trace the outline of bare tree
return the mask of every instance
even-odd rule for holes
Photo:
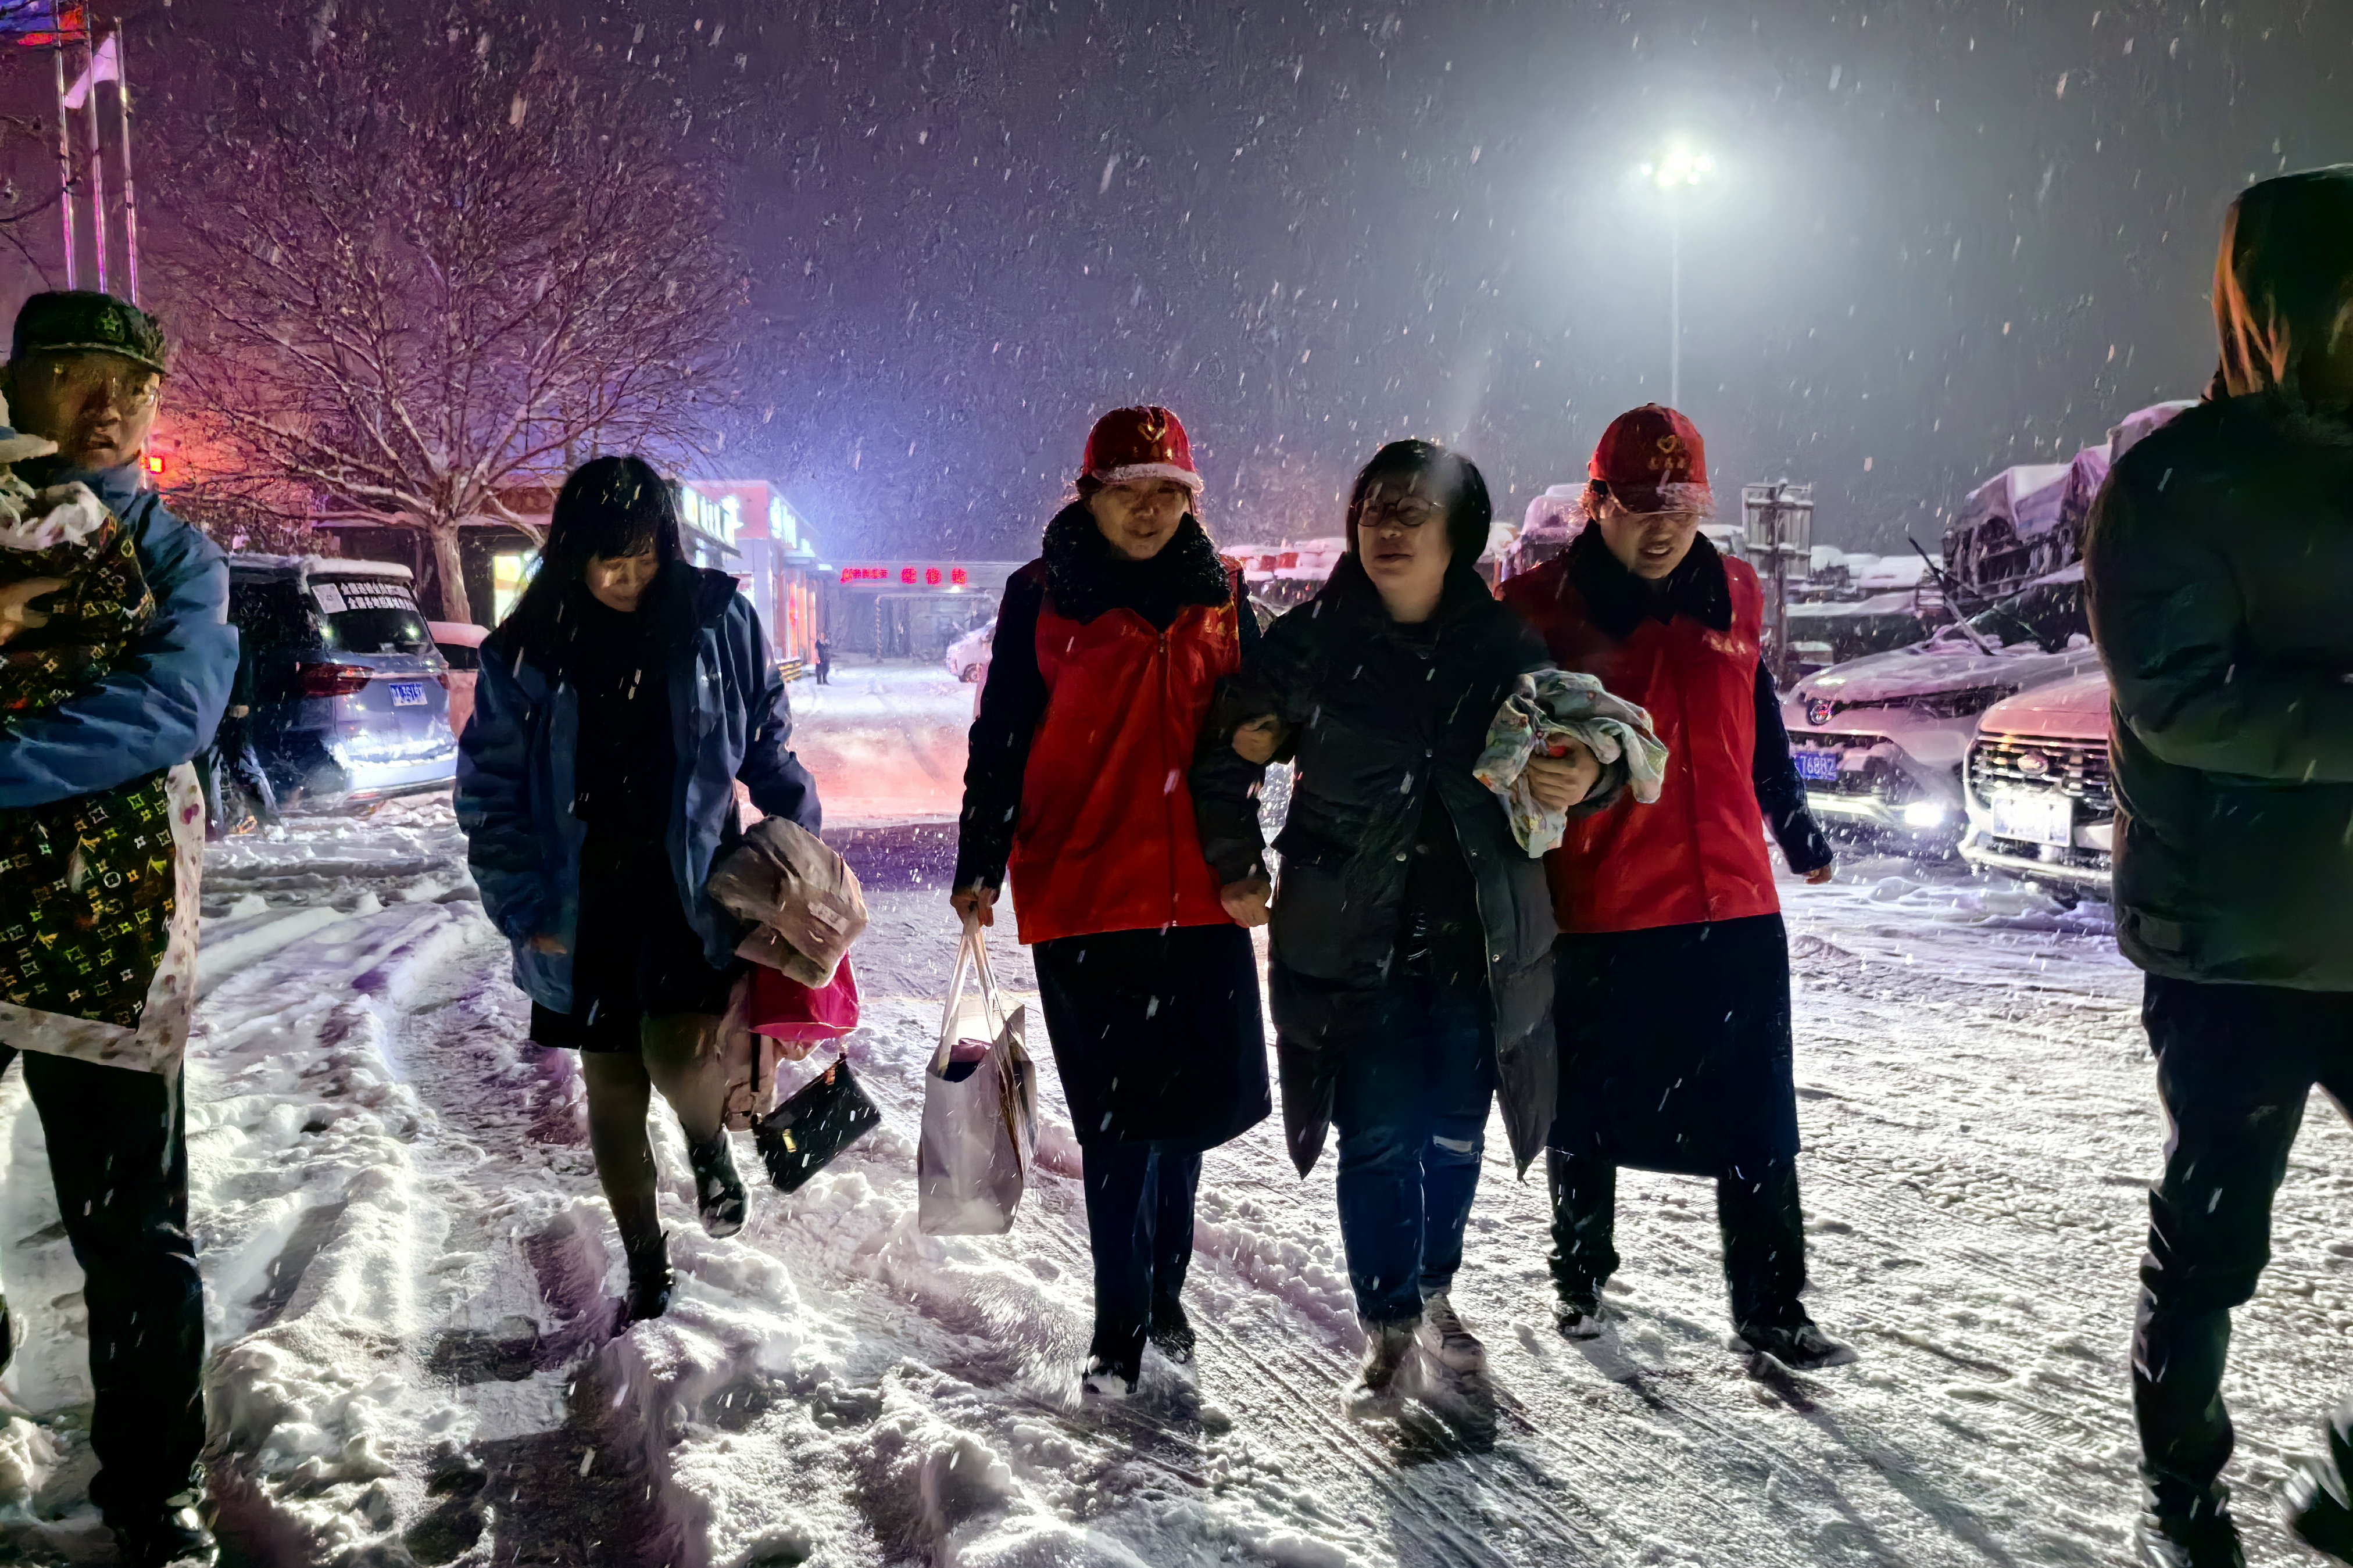
[[[343,9],[336,31],[314,31],[309,49],[244,56],[183,168],[183,249],[174,289],[185,375],[180,393],[223,435],[255,485],[312,496],[314,521],[361,521],[421,531],[429,541],[443,616],[472,619],[460,566],[459,529],[470,518],[518,521],[499,497],[602,448],[674,458],[699,448],[700,419],[720,389],[723,320],[742,288],[719,243],[716,202],[687,156],[681,134],[594,59],[552,37],[465,17],[436,29]]]

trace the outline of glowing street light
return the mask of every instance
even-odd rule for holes
[[[1670,406],[1680,406],[1680,358],[1681,336],[1680,284],[1680,208],[1674,198],[1713,182],[1718,169],[1715,159],[1706,153],[1678,144],[1656,160],[1640,164],[1637,173],[1668,197],[1671,241],[1671,310]]]

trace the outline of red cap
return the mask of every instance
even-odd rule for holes
[[[1630,511],[1714,510],[1714,503],[1706,472],[1704,441],[1695,426],[1679,412],[1653,403],[1622,414],[1606,429],[1588,464],[1589,479],[1605,484]]]
[[[1107,485],[1155,479],[1170,479],[1186,486],[1198,495],[1204,484],[1194,464],[1187,434],[1177,416],[1169,409],[1155,405],[1115,409],[1100,417],[1089,434],[1082,460],[1082,476]]]

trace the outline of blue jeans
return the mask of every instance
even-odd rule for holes
[[[1143,1351],[1156,1304],[1175,1301],[1180,1293],[1193,1249],[1194,1210],[1202,1162],[1200,1152],[1166,1149],[1149,1142],[1089,1143],[1082,1146],[1082,1174],[1093,1267],[1095,1321],[1092,1353],[1114,1363],[1132,1362]]]
[[[1423,981],[1409,979],[1398,984],[1398,1002],[1388,1032],[1348,1047],[1338,1063],[1334,1119],[1338,1131],[1337,1200],[1345,1250],[1360,1316],[1370,1322],[1418,1318],[1424,1295],[1446,1290],[1461,1263],[1464,1232],[1476,1189],[1494,1081],[1492,1025],[1484,995],[1453,996]]]

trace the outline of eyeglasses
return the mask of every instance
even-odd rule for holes
[[[1393,528],[1409,531],[1444,518],[1444,509],[1438,503],[1422,497],[1409,495],[1403,497],[1377,499],[1367,502],[1360,519],[1362,526]]]
[[[161,379],[152,371],[106,354],[88,353],[60,357],[52,361],[46,369],[53,384],[63,397],[75,404],[86,403],[103,394],[118,406],[135,413],[158,402]]]

